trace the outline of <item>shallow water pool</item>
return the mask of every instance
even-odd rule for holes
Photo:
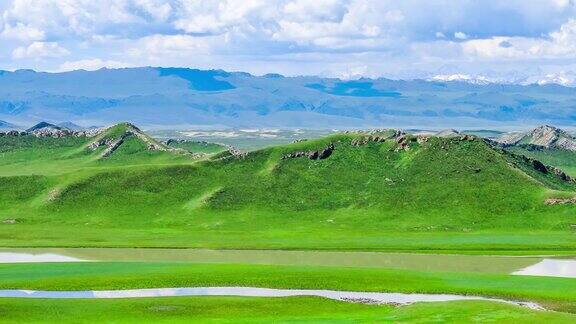
[[[513,272],[514,275],[539,276],[557,277],[572,278],[576,278],[576,260],[572,259],[545,259],[537,263],[524,268],[518,271]]]

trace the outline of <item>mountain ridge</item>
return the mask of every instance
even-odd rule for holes
[[[548,125],[543,125],[529,131],[523,132],[506,134],[497,139],[498,142],[506,146],[517,145],[530,145],[550,149],[559,149],[571,151],[576,151],[576,138],[560,128]]]
[[[0,74],[0,119],[19,124],[43,120],[64,120],[82,124],[108,124],[126,120],[139,125],[163,127],[189,126],[258,127],[270,126],[322,128],[377,127],[384,125],[400,128],[435,125],[440,128],[492,126],[551,123],[562,125],[570,124],[574,119],[574,96],[576,89],[554,85],[526,85],[474,84],[452,81],[370,79],[346,80],[308,76],[288,77],[277,75],[254,76],[248,73],[176,68],[146,68],[103,69],[96,71],[77,71],[61,73],[42,73],[26,70]]]
[[[170,140],[163,142],[152,138],[133,124],[128,122],[119,123],[106,127],[81,131],[75,131],[46,122],[41,122],[23,132],[12,132],[0,133],[3,136],[14,136],[19,137],[30,135],[40,138],[55,138],[80,137],[87,138],[88,142],[84,146],[87,150],[93,152],[98,151],[101,159],[111,156],[124,145],[136,146],[131,149],[152,151],[168,152],[195,157],[201,157],[204,153],[197,154],[180,147],[168,145],[179,142]],[[431,139],[438,138],[447,141],[480,141],[496,150],[502,145],[512,145],[521,141],[517,138],[514,143],[485,139],[472,135],[463,134],[453,129],[448,129],[434,133],[415,135],[394,129],[385,130],[359,131],[349,131],[342,134],[351,138],[351,147],[358,147],[373,143],[383,143],[391,141],[395,143],[393,147],[395,151],[409,151],[413,145],[422,145]],[[298,141],[290,145],[278,146],[278,148],[289,148],[294,145],[307,147],[316,143],[325,143],[316,149],[300,151],[286,151],[281,154],[282,159],[288,159],[306,157],[313,160],[329,158],[336,148],[336,142],[328,140],[333,137],[338,138],[338,134],[317,139]],[[575,182],[574,179],[555,167],[543,163],[536,159],[519,155],[517,155],[515,165],[521,161],[529,165],[535,170],[543,174],[552,174],[567,182]],[[218,159],[238,158],[243,159],[267,150],[262,149],[251,152],[243,152],[236,150],[231,146],[222,150],[212,157]],[[544,125],[524,134],[538,134],[544,137],[550,143],[558,142],[550,138],[549,133],[558,134],[569,136],[565,131],[548,125]],[[125,144],[130,140],[132,144]]]

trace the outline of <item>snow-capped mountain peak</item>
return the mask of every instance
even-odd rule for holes
[[[475,84],[485,84],[494,83],[495,81],[488,78],[484,76],[473,76],[466,74],[457,73],[455,74],[442,74],[436,75],[428,79],[430,81],[453,82],[465,82]]]

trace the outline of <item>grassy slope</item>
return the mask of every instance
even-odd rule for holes
[[[323,139],[270,148],[254,152],[243,158],[229,158],[198,162],[168,153],[143,150],[137,142],[125,145],[109,159],[74,164],[74,168],[53,177],[37,163],[27,176],[0,178],[0,212],[0,218],[16,218],[17,224],[3,227],[0,244],[31,246],[176,246],[244,248],[451,249],[574,249],[576,245],[569,227],[576,222],[573,206],[544,206],[543,199],[552,189],[573,191],[572,187],[522,166],[523,172],[511,165],[511,157],[494,150],[480,140],[469,141],[435,138],[421,145],[414,143],[411,150],[397,152],[393,141],[353,147],[350,143],[356,135],[335,135]],[[280,159],[283,154],[294,151],[319,149],[333,142],[337,147],[329,159],[313,161],[306,158]],[[14,167],[7,162],[0,169],[0,174],[9,174]],[[73,227],[75,236],[67,235]],[[65,152],[78,149],[66,147]]]
[[[178,323],[203,322],[248,323],[293,322],[333,323],[388,322],[405,322],[422,321],[426,319],[438,322],[458,322],[463,323],[496,321],[500,323],[537,322],[571,323],[576,320],[575,315],[550,312],[539,312],[513,306],[486,302],[460,302],[419,304],[396,308],[389,306],[381,306],[353,304],[308,297],[266,299],[230,297],[191,297],[187,298],[161,298],[126,300],[4,300],[0,305],[1,318],[0,323],[24,322],[29,323],[93,323],[96,318],[99,322],[146,323]]]
[[[177,164],[192,162],[189,157],[164,152],[148,150],[146,145],[133,136],[128,137],[120,148],[111,157],[104,159],[99,158],[104,148],[99,148],[94,151],[90,151],[86,147],[95,139],[86,137],[46,138],[39,138],[30,135],[19,137],[0,137],[0,177],[37,175],[48,176],[62,176],[89,171],[93,173],[116,166],[131,166]],[[109,136],[102,137],[114,137],[118,130],[113,128]]]

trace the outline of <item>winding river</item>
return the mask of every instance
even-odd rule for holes
[[[537,310],[544,310],[539,304],[530,302],[511,301],[502,299],[448,294],[414,294],[345,291],[323,290],[281,289],[246,287],[187,287],[185,288],[163,288],[116,290],[59,291],[13,290],[0,290],[0,297],[15,298],[37,298],[60,299],[99,299],[122,298],[162,297],[177,296],[231,296],[254,297],[280,297],[303,296],[313,296],[342,301],[372,304],[383,304],[406,305],[418,302],[441,302],[463,300],[480,300],[506,303],[526,307]]]

